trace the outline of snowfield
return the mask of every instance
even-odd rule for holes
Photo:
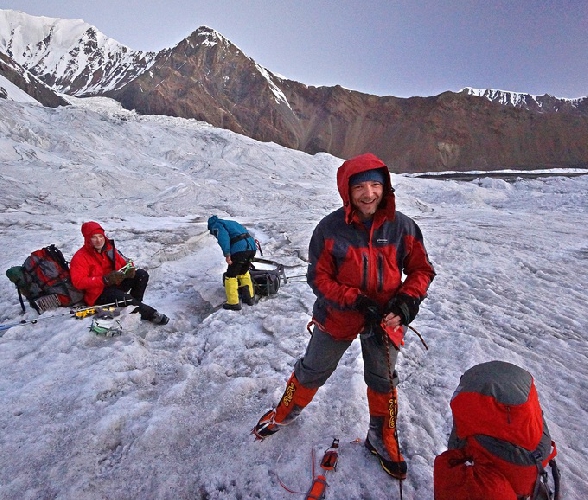
[[[343,160],[325,154],[309,155],[251,139],[192,120],[135,115],[106,99],[73,100],[73,107],[55,109],[0,99],[0,229],[4,268],[21,264],[30,252],[54,242],[69,260],[83,242],[79,226],[88,219],[100,222],[122,252],[151,273],[145,301],[172,318],[168,326],[156,327],[123,310],[120,319],[123,335],[109,339],[89,332],[91,318],[73,319],[67,308],[46,312],[37,321],[0,331],[0,499],[298,499],[310,487],[313,449],[318,457],[336,436],[341,440],[339,467],[329,478],[328,499],[397,499],[400,489],[362,445],[369,420],[360,345],[354,341],[335,373],[296,422],[260,444],[249,433],[259,417],[279,399],[297,358],[304,352],[314,296],[304,280],[308,243],[316,222],[341,204],[336,189],[336,170]],[[554,173],[553,177],[512,182],[481,177],[471,182],[444,181],[391,174],[399,209],[419,223],[437,276],[413,326],[423,335],[429,350],[410,331],[399,359],[399,435],[410,473],[402,485],[404,499],[433,499],[433,458],[445,449],[451,425],[450,399],[462,373],[473,365],[498,358],[518,365],[532,373],[558,455],[566,499],[588,498],[588,407],[586,395],[588,388],[588,175],[570,178]],[[206,219],[212,214],[241,221],[262,244],[264,257],[283,263],[290,278],[277,294],[239,312],[220,310],[224,297],[221,280],[226,265],[215,240],[206,231]],[[30,307],[22,317],[14,284],[4,277],[0,282],[0,324],[38,317]]]

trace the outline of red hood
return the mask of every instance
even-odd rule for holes
[[[366,171],[380,168],[383,169],[385,182],[383,193],[383,199],[378,209],[378,212],[384,212],[393,220],[395,212],[395,199],[394,190],[391,184],[389,170],[382,160],[370,153],[366,153],[345,161],[339,168],[337,172],[337,178],[338,190],[343,202],[345,213],[345,219],[348,224],[352,221],[354,213],[350,200],[349,185],[349,180],[352,175]]]
[[[93,247],[90,241],[91,236],[95,234],[101,234],[105,237],[105,232],[99,223],[93,221],[89,221],[82,224],[81,231],[84,237],[84,242],[86,246],[93,248]]]

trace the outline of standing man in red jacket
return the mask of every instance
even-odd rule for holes
[[[84,301],[89,306],[117,303],[137,305],[142,320],[147,320],[157,324],[168,324],[169,318],[142,302],[149,278],[147,271],[135,268],[132,262],[116,249],[114,240],[108,239],[102,227],[96,222],[90,221],[82,224],[81,231],[84,237],[84,246],[75,253],[70,263],[70,273],[73,286],[84,292]]]
[[[313,312],[314,329],[305,354],[295,365],[279,404],[263,416],[252,431],[258,439],[264,439],[295,419],[335,370],[340,359],[353,340],[360,334],[370,419],[365,445],[379,460],[384,470],[396,479],[405,479],[408,468],[399,448],[396,428],[398,376],[395,367],[400,343],[396,337],[404,333],[409,323],[414,319],[435,275],[434,269],[428,258],[420,228],[413,220],[396,210],[394,193],[388,169],[382,161],[372,154],[367,153],[343,162],[337,173],[338,189],[344,206],[327,216],[315,228],[309,247],[309,264],[307,279],[316,296]]]

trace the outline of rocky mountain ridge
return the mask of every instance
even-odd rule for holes
[[[43,29],[28,29],[26,23],[17,29],[12,20],[10,37],[0,36],[0,52],[10,51],[16,61],[56,91],[77,96],[106,95],[143,114],[158,114],[197,119],[263,141],[270,141],[309,153],[328,152],[343,159],[369,150],[379,155],[393,171],[406,172],[552,168],[588,166],[588,98],[562,99],[501,91],[468,89],[427,97],[402,98],[370,95],[340,87],[314,87],[280,77],[257,64],[235,45],[211,28],[201,27],[176,45],[155,54],[134,52],[101,34],[81,21],[53,20],[42,22],[34,17],[32,25],[42,24]],[[6,19],[16,16],[0,10],[0,32],[5,33]],[[61,30],[61,46],[57,46],[53,34]],[[62,33],[76,33],[66,41]],[[62,48],[67,47],[68,60]]]
[[[51,107],[55,107],[68,105],[68,102],[37,78],[32,75],[9,57],[0,52],[0,75],[30,96],[31,98],[44,106]],[[0,97],[7,97],[6,89],[0,86]]]

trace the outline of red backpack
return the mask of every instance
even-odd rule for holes
[[[72,286],[70,277],[69,266],[62,253],[54,244],[35,251],[25,260],[22,266],[14,266],[6,271],[6,275],[17,287],[22,310],[25,311],[23,296],[27,299],[30,305],[40,314],[46,310],[62,306],[69,306],[80,302],[83,298],[83,293]]]
[[[555,443],[551,440],[539,401],[533,378],[528,372],[512,364],[500,361],[493,361],[472,367],[463,374],[450,404],[453,416],[453,427],[448,444],[448,450],[437,456],[434,465],[434,500],[556,500],[560,498],[559,487],[559,472],[554,458],[556,454]],[[545,467],[551,466],[554,490],[550,486]]]

